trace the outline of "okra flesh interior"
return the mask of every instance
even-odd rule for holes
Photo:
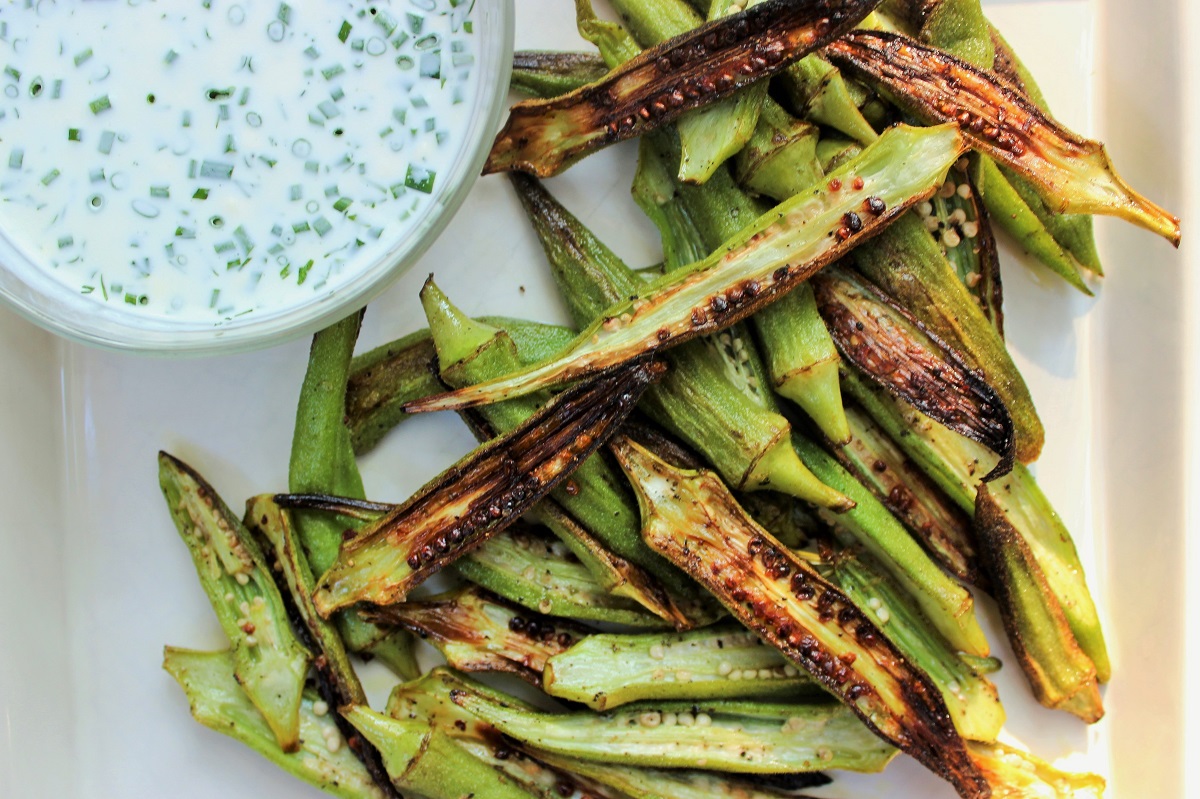
[[[191,554],[198,576],[230,645],[235,677],[275,734],[279,748],[290,753],[300,746],[300,705],[311,656],[291,629],[287,610],[262,553],[241,522],[197,472],[171,455],[159,452],[159,480],[172,517]]]
[[[926,620],[900,587],[894,584],[888,576],[869,563],[848,554],[835,557],[830,577],[864,613],[875,616],[882,632],[937,685],[957,730],[966,740],[991,742],[996,740],[1006,717],[995,686],[960,657],[956,651]]]
[[[683,633],[597,634],[586,636],[564,651],[548,658],[543,677],[543,689],[553,697],[584,703],[595,710],[604,711],[641,700],[729,699],[772,696],[793,698],[824,695],[822,690],[803,672],[786,660],[779,652],[739,625],[726,624]]]
[[[886,87],[906,108],[932,122],[957,122],[976,149],[1015,170],[1035,184],[1052,207],[1060,213],[1091,213],[1117,216],[1160,235],[1178,247],[1180,239],[1179,219],[1136,192],[1116,174],[1103,144],[1082,138],[1062,127],[1005,82],[950,55],[900,35],[870,31],[853,31],[826,48],[837,64],[848,65]]]
[[[786,773],[836,769],[864,772],[880,772],[897,752],[874,735],[844,706],[829,702],[811,705],[697,701],[634,704],[599,715],[590,711],[557,714],[532,711],[474,693],[456,689],[451,696],[457,704],[532,749],[598,762],[673,768],[702,768],[737,773]]]
[[[969,744],[972,757],[993,787],[993,799],[1103,799],[1106,784],[1103,778],[1094,774],[1065,772],[1030,754],[1002,744]]]
[[[570,350],[544,364],[448,394],[407,405],[409,411],[457,409],[507,399],[614,367],[623,362],[728,327],[757,310],[879,231],[907,208],[935,191],[963,150],[964,140],[955,126],[912,128],[898,125],[831,176],[829,182],[778,206],[699,264],[670,273],[639,292],[638,296],[613,308],[580,335]],[[884,208],[878,216],[866,211],[867,207]]]
[[[724,485],[712,473],[677,470],[625,438],[617,438],[612,446],[638,493],[644,520],[643,534],[648,542],[712,591],[733,616],[811,674],[883,739],[918,759],[925,766],[952,783],[963,797],[987,797],[986,786],[970,761],[936,686],[895,647],[869,618],[810,565],[777,542],[739,507]]]
[[[230,652],[202,653],[168,647],[164,653],[163,667],[179,684],[186,694],[195,720],[206,727],[239,741],[298,779],[341,799],[381,799],[383,795],[349,746],[345,745],[332,717],[324,707],[326,703],[311,689],[303,693],[299,710],[299,749],[289,754],[280,748],[273,732],[255,706],[250,702],[234,674],[234,659]]]

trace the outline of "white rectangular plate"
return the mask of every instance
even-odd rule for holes
[[[284,488],[295,397],[305,365],[307,342],[299,341],[267,351],[200,361],[147,360],[100,352],[57,341],[0,310],[0,490],[4,511],[0,544],[0,797],[76,799],[318,796],[238,745],[191,722],[182,693],[159,667],[163,644],[216,649],[223,641],[164,507],[156,481],[155,452],[165,448],[195,465],[234,505],[247,495]],[[1187,333],[1195,330],[1182,257],[1148,234],[1105,219],[1097,225],[1108,274],[1097,302],[1081,297],[1010,250],[1004,253],[1009,338],[1049,430],[1038,479],[1076,536],[1105,616],[1117,673],[1105,696],[1109,716],[1093,729],[1035,705],[1014,665],[998,676],[1011,736],[1043,756],[1108,776],[1111,797],[1183,797],[1186,540],[1185,388],[1191,374]],[[1105,139],[1125,178],[1177,213],[1185,210],[1185,128],[1182,29],[1187,0],[1027,0],[988,3],[990,13],[1039,78],[1058,116],[1072,128]],[[420,264],[370,308],[361,343],[372,347],[424,324],[415,293],[429,271],[466,311],[564,320],[536,242],[503,178],[482,179],[450,228]],[[582,163],[549,184],[559,197],[632,264],[658,260],[653,232],[627,197],[634,149],[626,144]],[[445,415],[411,421],[363,464],[371,496],[400,499],[473,445],[456,417]],[[566,0],[517,0],[518,48],[581,49]],[[952,791],[903,758],[880,777],[841,779],[821,795],[841,797],[951,797]],[[998,655],[1009,658],[992,610],[983,603]],[[388,675],[367,671],[376,696],[388,690]]]

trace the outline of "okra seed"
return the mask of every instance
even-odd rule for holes
[[[698,713],[695,718],[696,725],[700,727],[707,727],[712,725],[712,718],[706,713]]]
[[[686,670],[678,670],[675,674],[676,679],[678,682],[685,683],[690,682],[692,678],[691,672]]]
[[[789,664],[784,667],[784,675],[787,677],[795,677],[798,675],[798,671],[796,667],[790,664]]]
[[[965,210],[960,208],[954,210],[950,217],[950,221],[960,225],[966,222],[967,218]],[[961,188],[970,188],[965,183]]]
[[[238,584],[242,586],[247,586],[250,580],[248,575],[244,572],[240,572],[235,575],[235,579]]]
[[[966,285],[973,290],[982,280],[982,276],[980,273],[972,271],[967,274],[965,279]]]
[[[962,233],[968,238],[976,238],[979,232],[979,226],[977,222],[973,221],[963,223],[962,228]]]
[[[692,727],[695,723],[695,718],[692,713],[688,712],[679,713],[677,720],[679,725],[685,727]]]
[[[552,604],[549,599],[544,599],[539,602],[538,609],[541,613],[547,614],[552,610]]]
[[[925,217],[931,216],[933,212],[933,205],[928,201],[923,201],[918,206],[918,212],[920,216]]]
[[[246,635],[245,642],[247,646],[252,647],[257,646],[258,642],[257,638],[253,635]]]
[[[758,678],[766,680],[770,679],[774,676],[772,670],[767,668],[759,669],[757,673]]]
[[[742,670],[732,670],[728,675],[728,679],[735,681],[742,679]]]
[[[673,712],[667,712],[663,714],[662,719],[663,726],[672,727],[677,723],[677,715]]]
[[[877,597],[872,597],[868,603],[869,607],[873,610],[879,610],[882,606],[882,601]]]
[[[224,598],[226,602],[231,603],[235,601],[235,596],[231,593],[227,593]]]
[[[937,217],[933,216],[929,216],[925,218],[925,224],[928,230],[932,232],[936,232],[940,228],[941,224]]]
[[[655,644],[650,647],[649,654],[650,657],[657,660],[661,660],[665,658],[665,652],[664,647],[660,644]]]
[[[312,708],[313,714],[319,717],[322,717],[328,714],[329,708],[328,704],[322,700],[318,700],[313,703]]]
[[[651,728],[658,727],[662,721],[662,716],[660,712],[656,711],[649,711],[638,716],[638,722],[641,726]]]
[[[721,676],[728,676],[732,671],[732,665],[728,661],[724,661],[719,664],[718,670],[718,674]]]
[[[950,229],[945,232],[942,240],[946,247],[953,248],[961,244],[961,238],[955,230]]]

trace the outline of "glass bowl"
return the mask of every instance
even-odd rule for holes
[[[440,234],[464,200],[479,175],[506,106],[512,58],[514,17],[513,0],[475,0],[472,12],[476,52],[475,94],[465,100],[471,105],[468,126],[449,169],[439,172],[437,184],[429,200],[394,241],[388,242],[383,254],[362,264],[346,263],[353,273],[331,290],[316,293],[297,304],[258,315],[252,314],[219,322],[139,316],[136,307],[95,301],[50,276],[0,225],[0,298],[31,322],[69,339],[110,350],[163,355],[201,355],[236,352],[266,347],[315,332],[364,306],[413,265]]]

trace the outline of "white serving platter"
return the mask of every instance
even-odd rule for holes
[[[158,493],[154,453],[165,448],[195,465],[230,502],[284,486],[294,404],[307,353],[306,340],[255,353],[202,360],[148,360],[93,350],[57,340],[0,308],[0,761],[0,799],[246,798],[319,796],[236,743],[192,723],[181,691],[159,667],[163,644],[218,649],[223,640]],[[1092,301],[1030,266],[1010,248],[1004,253],[1007,331],[1049,431],[1037,477],[1077,539],[1107,623],[1116,676],[1104,694],[1109,716],[1092,729],[1034,703],[1014,665],[997,678],[1009,714],[1008,735],[1049,759],[1106,775],[1115,799],[1169,799],[1200,794],[1194,733],[1200,694],[1187,686],[1186,654],[1200,655],[1200,639],[1187,623],[1200,608],[1200,563],[1185,531],[1200,494],[1200,428],[1188,397],[1200,396],[1195,362],[1200,291],[1195,250],[1180,251],[1122,223],[1104,220],[1097,225],[1108,276]],[[1196,158],[1198,62],[1184,47],[1187,27],[1200,14],[1188,0],[1023,0],[987,3],[991,16],[1037,75],[1058,117],[1072,128],[1106,141],[1125,178],[1186,219],[1197,218]],[[457,217],[423,261],[369,309],[360,346],[373,346],[424,325],[415,294],[428,272],[470,313],[500,313],[552,321],[565,320],[537,247],[503,178],[481,179]],[[549,184],[558,196],[633,265],[658,260],[653,232],[628,199],[633,149],[624,145],[582,163]],[[412,421],[362,464],[371,495],[401,499],[474,443],[455,416],[443,415]],[[950,797],[953,792],[902,757],[883,776],[840,779],[822,797]],[[516,0],[518,48],[580,48],[567,0]],[[375,696],[385,695],[390,677],[376,668],[366,673]],[[989,631],[1001,658],[1009,655],[989,609]]]

